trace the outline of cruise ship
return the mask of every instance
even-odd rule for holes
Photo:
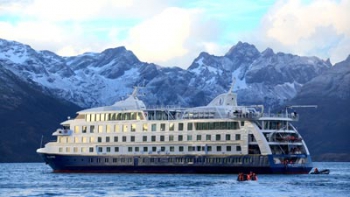
[[[298,121],[299,115],[294,112],[288,112],[287,107],[285,112],[276,114],[264,113],[263,105],[247,106],[237,106],[237,94],[233,92],[234,81],[229,91],[218,96],[205,106],[185,108],[171,106],[161,107],[146,107],[142,100],[137,98],[138,86],[129,97],[110,106],[98,107],[79,111],[74,119],[69,119],[61,123],[61,127],[51,134],[58,139],[48,143],[36,151],[55,172],[146,173],[200,173],[215,174],[224,173],[231,174],[244,173],[252,171],[261,174],[308,174],[312,168],[312,161],[307,147],[303,139],[291,122]]]

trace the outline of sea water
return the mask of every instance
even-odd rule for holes
[[[130,197],[143,196],[147,197],[160,196],[184,196],[188,197],[217,196],[221,197],[226,196],[250,196],[254,197],[259,196],[277,196],[275,197],[293,196],[298,197],[313,196],[350,197],[350,162],[342,163],[335,163],[325,162],[319,163],[315,162],[314,166],[320,169],[331,169],[330,175],[314,175],[310,174],[298,175],[258,175],[258,181],[252,181],[240,182],[236,181],[237,175],[231,175],[227,174],[221,175],[209,174],[211,175],[185,174],[139,174],[107,173],[103,174],[81,173],[53,173],[50,167],[42,163],[0,163],[0,196],[111,196],[125,196]]]

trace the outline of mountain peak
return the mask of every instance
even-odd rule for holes
[[[266,48],[261,54],[263,55],[261,56],[268,57],[273,56],[274,55],[274,51],[270,48]]]
[[[225,55],[227,57],[231,59],[233,59],[245,57],[252,58],[254,59],[260,56],[260,52],[257,50],[255,46],[248,43],[239,41],[237,44],[232,47],[231,48]]]

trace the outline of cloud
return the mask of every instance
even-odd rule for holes
[[[172,57],[182,56],[188,52],[184,47],[183,44],[190,35],[191,16],[191,12],[183,9],[177,8],[168,8],[164,10],[164,11],[148,20],[145,21],[138,25],[134,27],[130,30],[129,38],[130,42],[128,46],[137,54],[139,54],[141,59],[145,58],[151,61],[164,61]]]
[[[260,49],[270,47],[276,50],[293,53],[301,55],[318,56],[325,59],[330,57],[333,63],[344,60],[350,53],[350,24],[350,1],[346,0],[338,1],[328,0],[306,2],[297,0],[278,1],[262,19],[261,26],[254,36],[250,35],[246,38],[257,45]]]

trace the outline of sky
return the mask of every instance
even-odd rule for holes
[[[260,52],[269,47],[275,51],[305,56],[316,56],[325,60],[330,57],[332,64],[345,60],[350,53],[350,0],[97,0],[0,0],[0,38],[17,41],[29,45],[36,50],[49,50],[61,56],[73,56],[89,52],[101,52],[106,49],[124,46],[138,57],[140,61],[154,63],[164,67],[171,67],[176,66],[186,69],[201,52],[207,52],[213,55],[222,56],[239,41],[247,42],[256,46]]]

